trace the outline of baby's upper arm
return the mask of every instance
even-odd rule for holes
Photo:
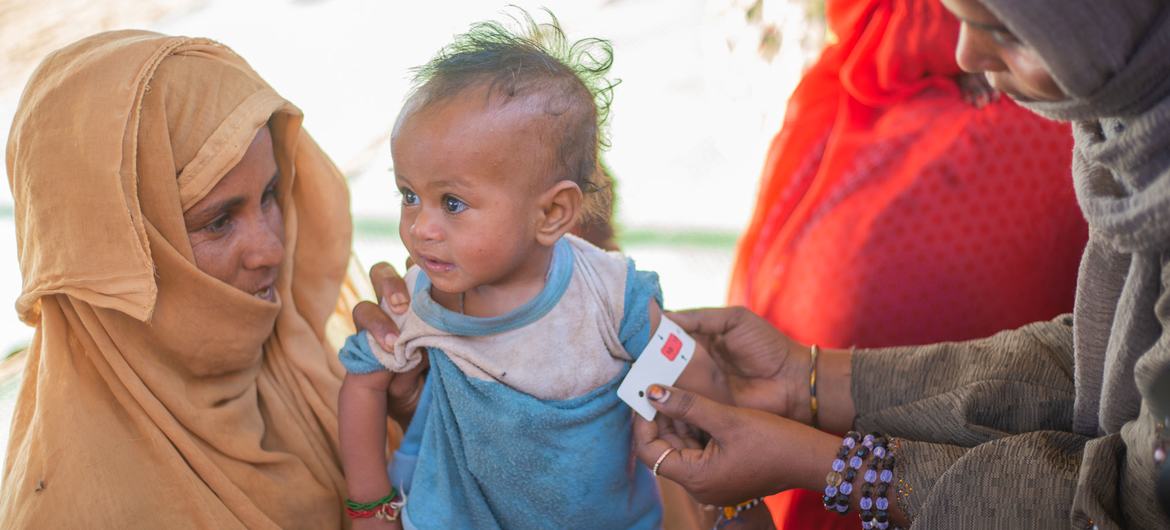
[[[650,300],[647,305],[648,315],[650,325],[651,335],[653,331],[658,329],[662,316],[662,310],[656,300]]]
[[[619,324],[618,334],[621,345],[629,355],[628,360],[635,360],[648,343],[661,318],[661,302],[662,296],[657,274],[653,272],[637,270],[633,260],[625,258],[625,281],[622,290],[620,309],[622,317]]]

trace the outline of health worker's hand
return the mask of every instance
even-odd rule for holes
[[[791,420],[757,410],[724,405],[679,388],[652,385],[646,390],[652,404],[660,412],[652,423],[635,415],[634,434],[636,456],[651,469],[661,457],[658,474],[680,484],[699,502],[720,506],[731,506],[747,500],[798,487],[816,490],[823,486],[824,474],[834,456],[838,441],[836,437]],[[705,432],[708,440],[704,443],[688,429],[677,429],[679,421]]]
[[[669,313],[668,316],[704,347],[725,375],[731,396],[736,406],[752,408],[808,423],[811,417],[808,407],[809,377],[809,354],[808,349],[792,341],[761,317],[743,307],[696,309]]]

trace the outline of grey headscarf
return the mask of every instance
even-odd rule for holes
[[[1062,102],[1024,103],[1026,107],[1050,118],[1074,122],[1075,145],[1073,175],[1078,200],[1090,227],[1090,239],[1081,265],[1074,319],[1077,394],[1074,410],[1074,431],[1091,436],[1117,432],[1124,423],[1138,416],[1141,398],[1137,387],[1146,387],[1155,375],[1135,371],[1136,360],[1153,346],[1163,333],[1154,308],[1162,288],[1162,255],[1170,255],[1170,9],[1166,0],[981,0],[1019,39],[1036,51],[1068,98]]]
[[[1146,112],[1170,95],[1170,29],[1165,0],[983,0],[984,4],[1020,39],[1037,51],[1046,63],[1058,84],[1071,98],[1063,102],[1028,104],[1038,113],[1060,120],[1088,120],[1106,117],[1133,117]]]

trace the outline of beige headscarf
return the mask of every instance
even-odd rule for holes
[[[338,528],[346,525],[342,507],[344,484],[338,458],[336,404],[342,370],[325,338],[325,322],[337,303],[350,250],[351,226],[344,178],[301,127],[301,112],[275,93],[239,56],[216,42],[133,31],[97,34],[54,53],[37,69],[23,95],[7,148],[7,169],[13,194],[23,288],[17,307],[22,319],[37,326],[15,414],[0,503],[1,528]],[[240,160],[258,128],[270,126],[280,172],[286,255],[278,284],[279,304],[264,302],[196,269],[182,214]]]

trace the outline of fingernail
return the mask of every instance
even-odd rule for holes
[[[393,350],[394,345],[398,338],[398,335],[392,333],[388,333],[383,337],[382,342],[382,347],[388,351]]]
[[[648,399],[661,403],[666,402],[670,396],[670,391],[659,385],[650,385],[647,390],[647,395]]]
[[[395,293],[391,295],[390,300],[391,304],[395,306],[402,305],[408,303],[408,299],[404,294],[400,293]]]

